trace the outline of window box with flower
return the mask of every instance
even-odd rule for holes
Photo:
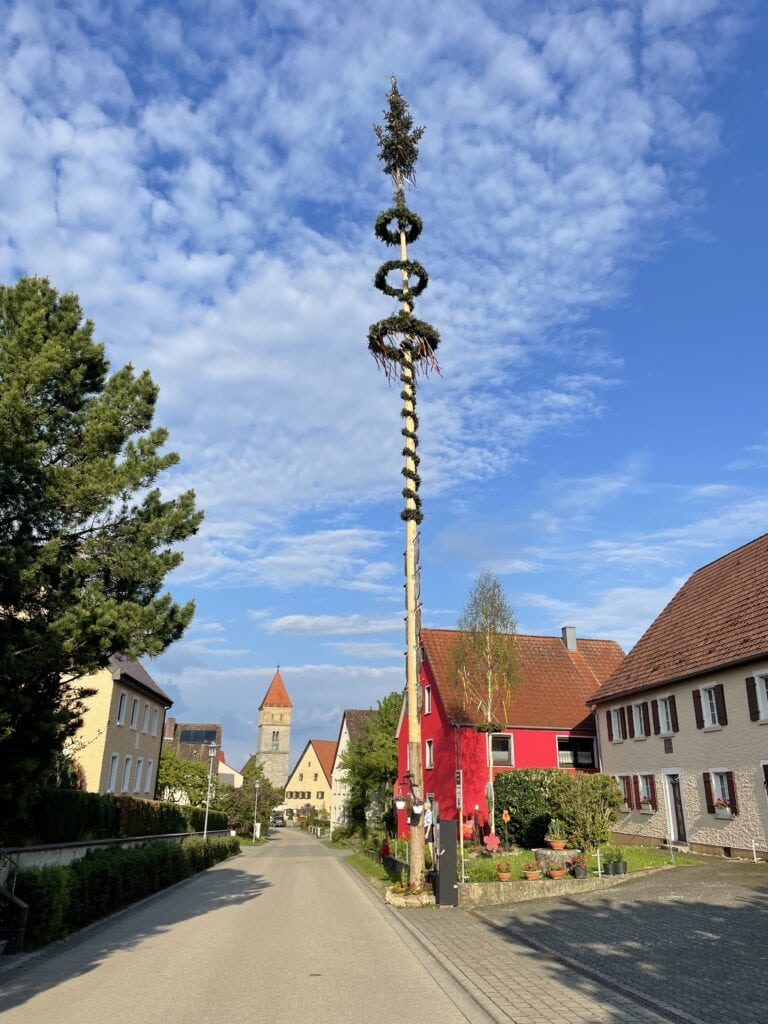
[[[639,803],[640,807],[639,808],[642,813],[651,814],[654,812],[653,804],[651,798],[647,796],[641,796]]]
[[[730,802],[719,798],[714,801],[714,812],[715,816],[723,818],[730,818],[732,815],[730,804]]]

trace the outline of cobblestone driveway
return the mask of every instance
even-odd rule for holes
[[[604,892],[570,898],[483,909],[474,913],[514,942],[521,940],[534,943],[626,992],[635,992],[659,1006],[701,1024],[768,1024],[768,864],[714,860],[699,865],[645,875]]]

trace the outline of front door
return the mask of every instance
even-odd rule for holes
[[[680,774],[671,774],[667,776],[670,795],[670,803],[672,810],[672,822],[674,833],[673,840],[679,842],[687,842],[687,837],[686,832],[681,790],[680,778]]]

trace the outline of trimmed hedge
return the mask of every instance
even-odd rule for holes
[[[202,839],[191,837],[181,842],[156,842],[137,849],[115,849],[91,851],[86,856],[66,867],[52,866],[20,870],[14,893],[30,907],[24,947],[28,951],[45,945],[239,852],[239,842],[235,837]]]
[[[157,835],[204,830],[205,808],[124,796],[106,795],[63,789],[50,789],[43,791],[29,810],[24,834],[3,839],[6,845],[40,844],[81,841],[92,839]],[[213,810],[209,813],[208,828],[214,831],[228,828],[226,814]]]
[[[507,772],[499,772],[494,780],[496,828],[502,839],[508,838],[510,842],[528,849],[544,846],[544,837],[552,817],[556,816],[553,807],[554,789],[563,772],[559,769],[520,769]],[[502,815],[505,809],[509,814],[509,822],[504,822]]]

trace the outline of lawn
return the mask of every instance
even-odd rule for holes
[[[532,850],[519,850],[513,854],[499,850],[494,856],[474,855],[465,856],[465,877],[468,882],[497,881],[497,864],[504,866],[509,864],[513,880],[522,879],[522,864],[536,859]],[[667,865],[671,862],[668,851],[647,847],[626,846],[620,848],[629,872]],[[697,857],[675,853],[675,865],[687,865],[701,863]],[[597,857],[592,855],[589,861],[590,871],[597,871]]]

